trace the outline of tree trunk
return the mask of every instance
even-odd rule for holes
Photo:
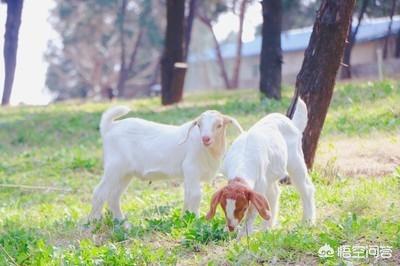
[[[248,1],[249,0],[243,0],[240,4],[239,17],[239,26],[237,40],[236,51],[235,64],[234,64],[232,80],[230,88],[237,88],[239,87],[240,75],[240,70],[242,55],[242,46],[243,42],[242,40],[244,21],[245,14]]]
[[[184,55],[185,61],[186,61],[188,57],[189,49],[191,38],[192,31],[194,19],[196,17],[197,1],[198,0],[190,0],[189,3],[189,7],[188,14],[186,19],[185,30],[185,48]]]
[[[323,0],[317,15],[308,47],[305,52],[305,57],[300,71],[297,77],[295,94],[288,112],[288,116],[292,117],[298,95],[304,100],[308,108],[308,121],[307,126],[303,134],[303,149],[306,163],[308,168],[311,169],[313,165],[316,148],[332,96],[337,72],[343,55],[347,33],[355,2],[355,0]]]
[[[387,35],[385,39],[383,51],[383,58],[386,59],[388,55],[388,47],[389,41],[391,34],[393,21],[393,17],[396,9],[396,0],[392,0],[392,4],[390,14],[390,21],[389,23]]]
[[[282,64],[281,34],[282,20],[282,0],[262,0],[262,7],[263,22],[262,29],[262,43],[260,63],[260,92],[269,98],[280,99],[281,97]]]
[[[396,58],[400,58],[400,28],[399,31],[397,33],[396,40],[395,55]]]
[[[352,23],[350,23],[347,40],[348,40],[348,42],[345,48],[343,58],[343,65],[344,65],[341,69],[341,78],[344,79],[349,79],[352,77],[351,68],[351,56],[352,50],[356,41],[356,37],[361,23],[369,3],[369,0],[363,0],[359,15],[358,16],[358,22],[353,32],[352,27]]]
[[[167,105],[179,102],[182,98],[183,90],[183,82],[173,82],[174,79],[184,79],[185,72],[175,70],[175,63],[183,62],[184,58],[184,31],[185,9],[185,0],[167,0],[167,18],[166,35],[164,45],[164,50],[161,62],[161,73],[162,95],[162,104]],[[183,77],[174,77],[174,75],[179,75]]]
[[[217,39],[210,20],[204,16],[198,15],[198,16],[200,20],[210,31],[212,35],[215,46],[215,49],[217,58],[217,62],[219,66],[220,70],[220,74],[224,83],[226,89],[230,89],[232,88],[227,72],[222,54],[221,48]]]
[[[4,87],[2,99],[2,105],[8,105],[10,100],[14,78],[15,73],[16,63],[18,44],[18,38],[19,30],[21,23],[21,17],[23,5],[23,0],[6,0],[7,6],[7,16],[5,33],[4,48],[3,52],[4,56],[5,74]]]
[[[117,88],[118,96],[122,98],[125,82],[127,77],[126,60],[126,51],[125,36],[125,32],[124,25],[126,12],[127,4],[127,0],[122,0],[121,8],[119,13],[120,19],[120,25],[117,26],[119,26],[120,38],[121,51],[120,56],[120,67],[118,80],[117,84]]]
[[[175,63],[174,68],[174,72],[172,82],[172,88],[183,88],[184,84],[184,81],[187,68],[187,64],[185,63]],[[180,94],[176,93],[171,95],[171,101],[174,103],[180,102],[182,98],[182,93]]]

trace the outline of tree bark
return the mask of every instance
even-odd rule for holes
[[[194,19],[196,17],[197,1],[198,0],[190,0],[189,3],[189,7],[188,14],[186,19],[185,30],[185,48],[184,55],[185,61],[187,60],[188,56],[190,43],[191,41],[191,37]]]
[[[184,84],[184,80],[187,68],[187,64],[185,63],[175,63],[174,68],[174,72],[172,82],[172,88],[183,88]],[[180,102],[182,98],[182,94],[175,93],[177,94],[171,94],[171,101],[174,103]]]
[[[393,21],[393,17],[396,9],[396,0],[392,0],[392,4],[390,12],[390,21],[389,23],[387,35],[385,39],[383,51],[383,58],[386,59],[388,55],[388,47],[389,39],[391,35]]]
[[[230,89],[232,88],[227,72],[222,54],[221,48],[217,39],[210,20],[204,16],[200,15],[198,15],[198,16],[200,20],[210,31],[212,35],[215,46],[216,56],[217,56],[217,60],[220,70],[220,74],[224,83],[226,89]]]
[[[400,29],[399,29],[396,36],[396,43],[395,52],[395,56],[396,58],[400,58]]]
[[[281,36],[282,20],[282,0],[262,0],[262,7],[263,22],[262,29],[262,43],[260,63],[260,92],[264,94],[267,98],[281,99],[282,62]]]
[[[21,23],[21,17],[23,5],[23,0],[6,0],[7,6],[7,16],[5,33],[4,48],[3,53],[4,57],[5,71],[5,77],[3,91],[2,101],[2,105],[8,105],[9,103],[13,85],[15,73],[16,63],[18,44],[18,38],[19,30]]]
[[[307,167],[311,169],[313,164],[318,141],[331,100],[335,83],[336,74],[340,65],[343,54],[347,34],[353,9],[355,4],[355,0],[323,0],[317,15],[308,47],[305,52],[305,57],[300,71],[297,77],[295,93],[290,107],[288,111],[288,116],[292,118],[298,95],[304,100],[308,108],[308,121],[307,126],[303,134],[303,150]]]
[[[167,0],[167,18],[166,35],[164,45],[164,50],[161,62],[161,64],[162,105],[167,105],[179,102],[182,98],[183,90],[183,83],[173,82],[174,79],[184,79],[185,72],[181,71],[176,71],[175,63],[184,62],[184,31],[185,9],[185,0]],[[184,77],[174,77],[174,75],[179,75]]]
[[[356,37],[361,23],[364,15],[369,4],[369,0],[363,0],[359,15],[358,16],[358,22],[353,32],[352,27],[352,23],[350,23],[348,32],[348,36],[347,38],[348,42],[345,48],[344,52],[343,61],[343,65],[344,65],[341,69],[341,78],[344,79],[349,79],[352,77],[351,68],[351,56],[352,50],[356,41]]]
[[[233,73],[231,85],[229,88],[237,88],[239,87],[240,75],[240,70],[242,55],[242,45],[243,43],[242,38],[243,32],[244,20],[246,9],[248,2],[248,0],[243,0],[240,4],[239,13],[239,26],[237,38],[236,53],[235,61],[233,71]]]

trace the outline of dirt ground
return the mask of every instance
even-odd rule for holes
[[[332,137],[322,140],[318,150],[315,164],[317,168],[327,175],[354,176],[360,177],[363,176],[383,176],[394,172],[395,168],[400,166],[400,134],[390,135],[376,134],[367,138],[353,137]]]

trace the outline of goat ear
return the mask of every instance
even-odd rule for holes
[[[223,115],[223,121],[225,125],[227,124],[231,124],[235,126],[239,131],[241,134],[243,131],[243,129],[240,124],[236,119],[232,117],[227,115]]]
[[[206,216],[207,221],[208,220],[211,220],[215,215],[217,206],[220,202],[223,190],[224,189],[221,189],[217,191],[212,197],[210,205],[210,209]]]
[[[198,125],[198,119],[194,119],[196,120],[193,120],[191,124],[186,133],[186,135],[183,141],[178,144],[180,145],[186,142],[192,129],[197,125]]]
[[[258,211],[260,215],[263,219],[268,220],[270,219],[270,211],[269,213],[270,208],[268,202],[264,196],[252,190],[250,190],[248,196],[250,202],[255,206]]]

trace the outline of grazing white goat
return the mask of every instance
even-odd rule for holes
[[[200,181],[214,177],[225,149],[226,125],[231,124],[235,126],[242,132],[240,124],[233,118],[216,111],[206,111],[194,120],[179,126],[161,124],[137,118],[129,118],[117,121],[115,119],[127,114],[130,110],[124,106],[115,106],[103,113],[100,124],[100,132],[103,140],[104,158],[104,173],[100,183],[94,190],[92,211],[89,219],[99,219],[106,200],[115,219],[124,219],[120,206],[120,198],[134,175],[144,180],[153,180],[169,178],[184,178],[184,210],[188,210],[198,215],[201,193]]]
[[[223,173],[229,180],[228,184],[213,195],[207,219],[211,219],[215,214],[218,202],[223,209],[226,217],[228,230],[233,231],[243,218],[247,211],[245,228],[239,233],[239,237],[246,232],[252,232],[252,227],[256,214],[256,208],[265,221],[265,228],[275,225],[279,207],[278,203],[280,192],[278,181],[289,173],[294,185],[300,193],[303,205],[303,219],[314,223],[315,217],[314,186],[308,174],[304,159],[302,148],[302,135],[307,123],[307,108],[304,102],[299,98],[297,102],[296,109],[292,120],[281,114],[275,113],[266,116],[237,138],[228,150],[223,163]]]

